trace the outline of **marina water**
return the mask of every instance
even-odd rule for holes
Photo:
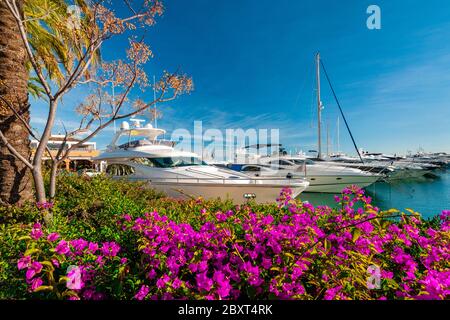
[[[372,203],[377,206],[382,210],[394,208],[403,211],[407,208],[413,209],[421,214],[425,218],[429,218],[439,214],[444,210],[450,210],[450,170],[448,169],[439,172],[438,178],[423,178],[411,180],[404,180],[396,182],[378,182],[366,188],[366,193],[373,198]],[[302,193],[299,197],[302,201],[307,201],[314,205],[327,205],[332,207],[336,206],[333,194],[313,193]]]

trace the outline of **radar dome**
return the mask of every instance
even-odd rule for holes
[[[121,130],[129,130],[129,123],[125,121],[123,121],[121,125]]]

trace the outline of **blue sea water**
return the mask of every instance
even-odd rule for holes
[[[366,193],[373,198],[373,204],[384,210],[394,208],[402,211],[409,208],[421,213],[424,218],[428,218],[439,214],[444,210],[450,210],[450,170],[438,172],[438,178],[425,178],[388,183],[382,182],[376,183],[366,188]],[[302,193],[299,198],[304,201],[308,201],[314,205],[324,205],[335,206],[336,204],[332,194],[307,193]]]

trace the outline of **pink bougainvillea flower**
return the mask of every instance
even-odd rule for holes
[[[88,250],[92,253],[95,253],[99,248],[98,244],[93,242],[90,242],[88,246]]]
[[[88,248],[88,241],[87,241],[83,239],[78,239],[70,241],[70,245],[73,247],[74,251],[75,254],[80,255],[87,246]]]
[[[41,278],[37,277],[39,278],[33,278],[35,279],[31,280],[31,288],[30,286],[31,291],[34,291],[41,286],[42,286],[43,282]]]
[[[149,280],[150,278],[150,280],[155,278],[157,273],[156,272],[154,269],[152,269],[148,272],[147,276]]]
[[[67,276],[68,279],[66,283],[67,288],[74,290],[79,290],[83,288],[84,286],[84,282],[83,284],[82,277],[81,268],[76,266],[68,269]]]
[[[137,293],[134,297],[138,300],[142,300],[146,298],[150,290],[150,288],[146,285],[142,285],[138,292]]]
[[[105,261],[103,259],[104,257],[100,255],[99,257],[98,255],[95,261],[99,266],[103,266],[105,263]]]
[[[59,268],[60,266],[60,264],[58,260],[56,259],[52,259],[52,261],[51,259],[52,263],[54,266]]]
[[[177,289],[181,287],[182,283],[182,281],[177,277],[172,283],[172,287],[175,289]]]
[[[41,229],[41,224],[39,223],[35,223],[30,233],[30,237],[34,239],[35,240],[37,240],[42,237],[43,233]]]
[[[55,253],[62,255],[66,255],[70,252],[70,248],[68,243],[64,240],[60,240],[60,241],[56,247],[55,249]]]
[[[54,232],[55,233],[52,233],[47,236],[47,240],[51,242],[53,242],[57,240],[59,237],[60,239],[60,235],[58,233]]]
[[[120,251],[120,247],[117,243],[113,242],[105,242],[102,247],[101,250],[103,255],[107,257],[112,257],[116,256],[119,251]]]
[[[168,282],[170,281],[170,277],[166,274],[161,277],[161,278],[157,280],[156,284],[157,288],[161,289],[165,287]]]
[[[216,282],[218,295],[222,298],[227,298],[230,294],[232,287],[230,283],[229,279],[226,278],[224,273],[221,271],[215,271],[213,276],[213,280]]]
[[[196,275],[196,282],[199,289],[199,290],[203,290],[208,291],[212,288],[213,284],[213,283],[212,279],[208,278],[206,272],[203,272]]]
[[[31,257],[29,256],[24,256],[18,260],[17,265],[18,269],[21,270],[29,267],[31,263]]]
[[[326,290],[324,297],[324,300],[334,300],[338,294],[342,289],[342,286],[336,286],[338,287],[331,288]]]
[[[28,268],[26,274],[26,278],[27,280],[31,280],[35,275],[40,273],[41,272],[43,267],[42,264],[36,261],[32,263],[31,264]]]

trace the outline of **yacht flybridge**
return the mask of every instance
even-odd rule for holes
[[[128,122],[123,122],[120,129],[116,134],[105,152],[98,156],[95,160],[107,162],[106,173],[117,179],[123,178],[128,180],[148,182],[149,186],[165,193],[170,197],[181,198],[202,197],[206,199],[214,198],[231,199],[238,204],[243,203],[250,199],[260,203],[269,202],[274,202],[279,195],[283,187],[289,187],[293,192],[293,196],[297,196],[307,188],[309,184],[305,179],[294,179],[288,180],[274,177],[268,178],[255,178],[227,169],[214,167],[207,164],[194,153],[176,150],[174,141],[158,139],[158,137],[164,134],[165,130],[154,128],[151,124],[141,125],[142,120],[130,119],[134,124],[131,128]],[[127,138],[127,142],[119,144],[119,138]],[[143,137],[143,139],[136,139],[136,137]]]

